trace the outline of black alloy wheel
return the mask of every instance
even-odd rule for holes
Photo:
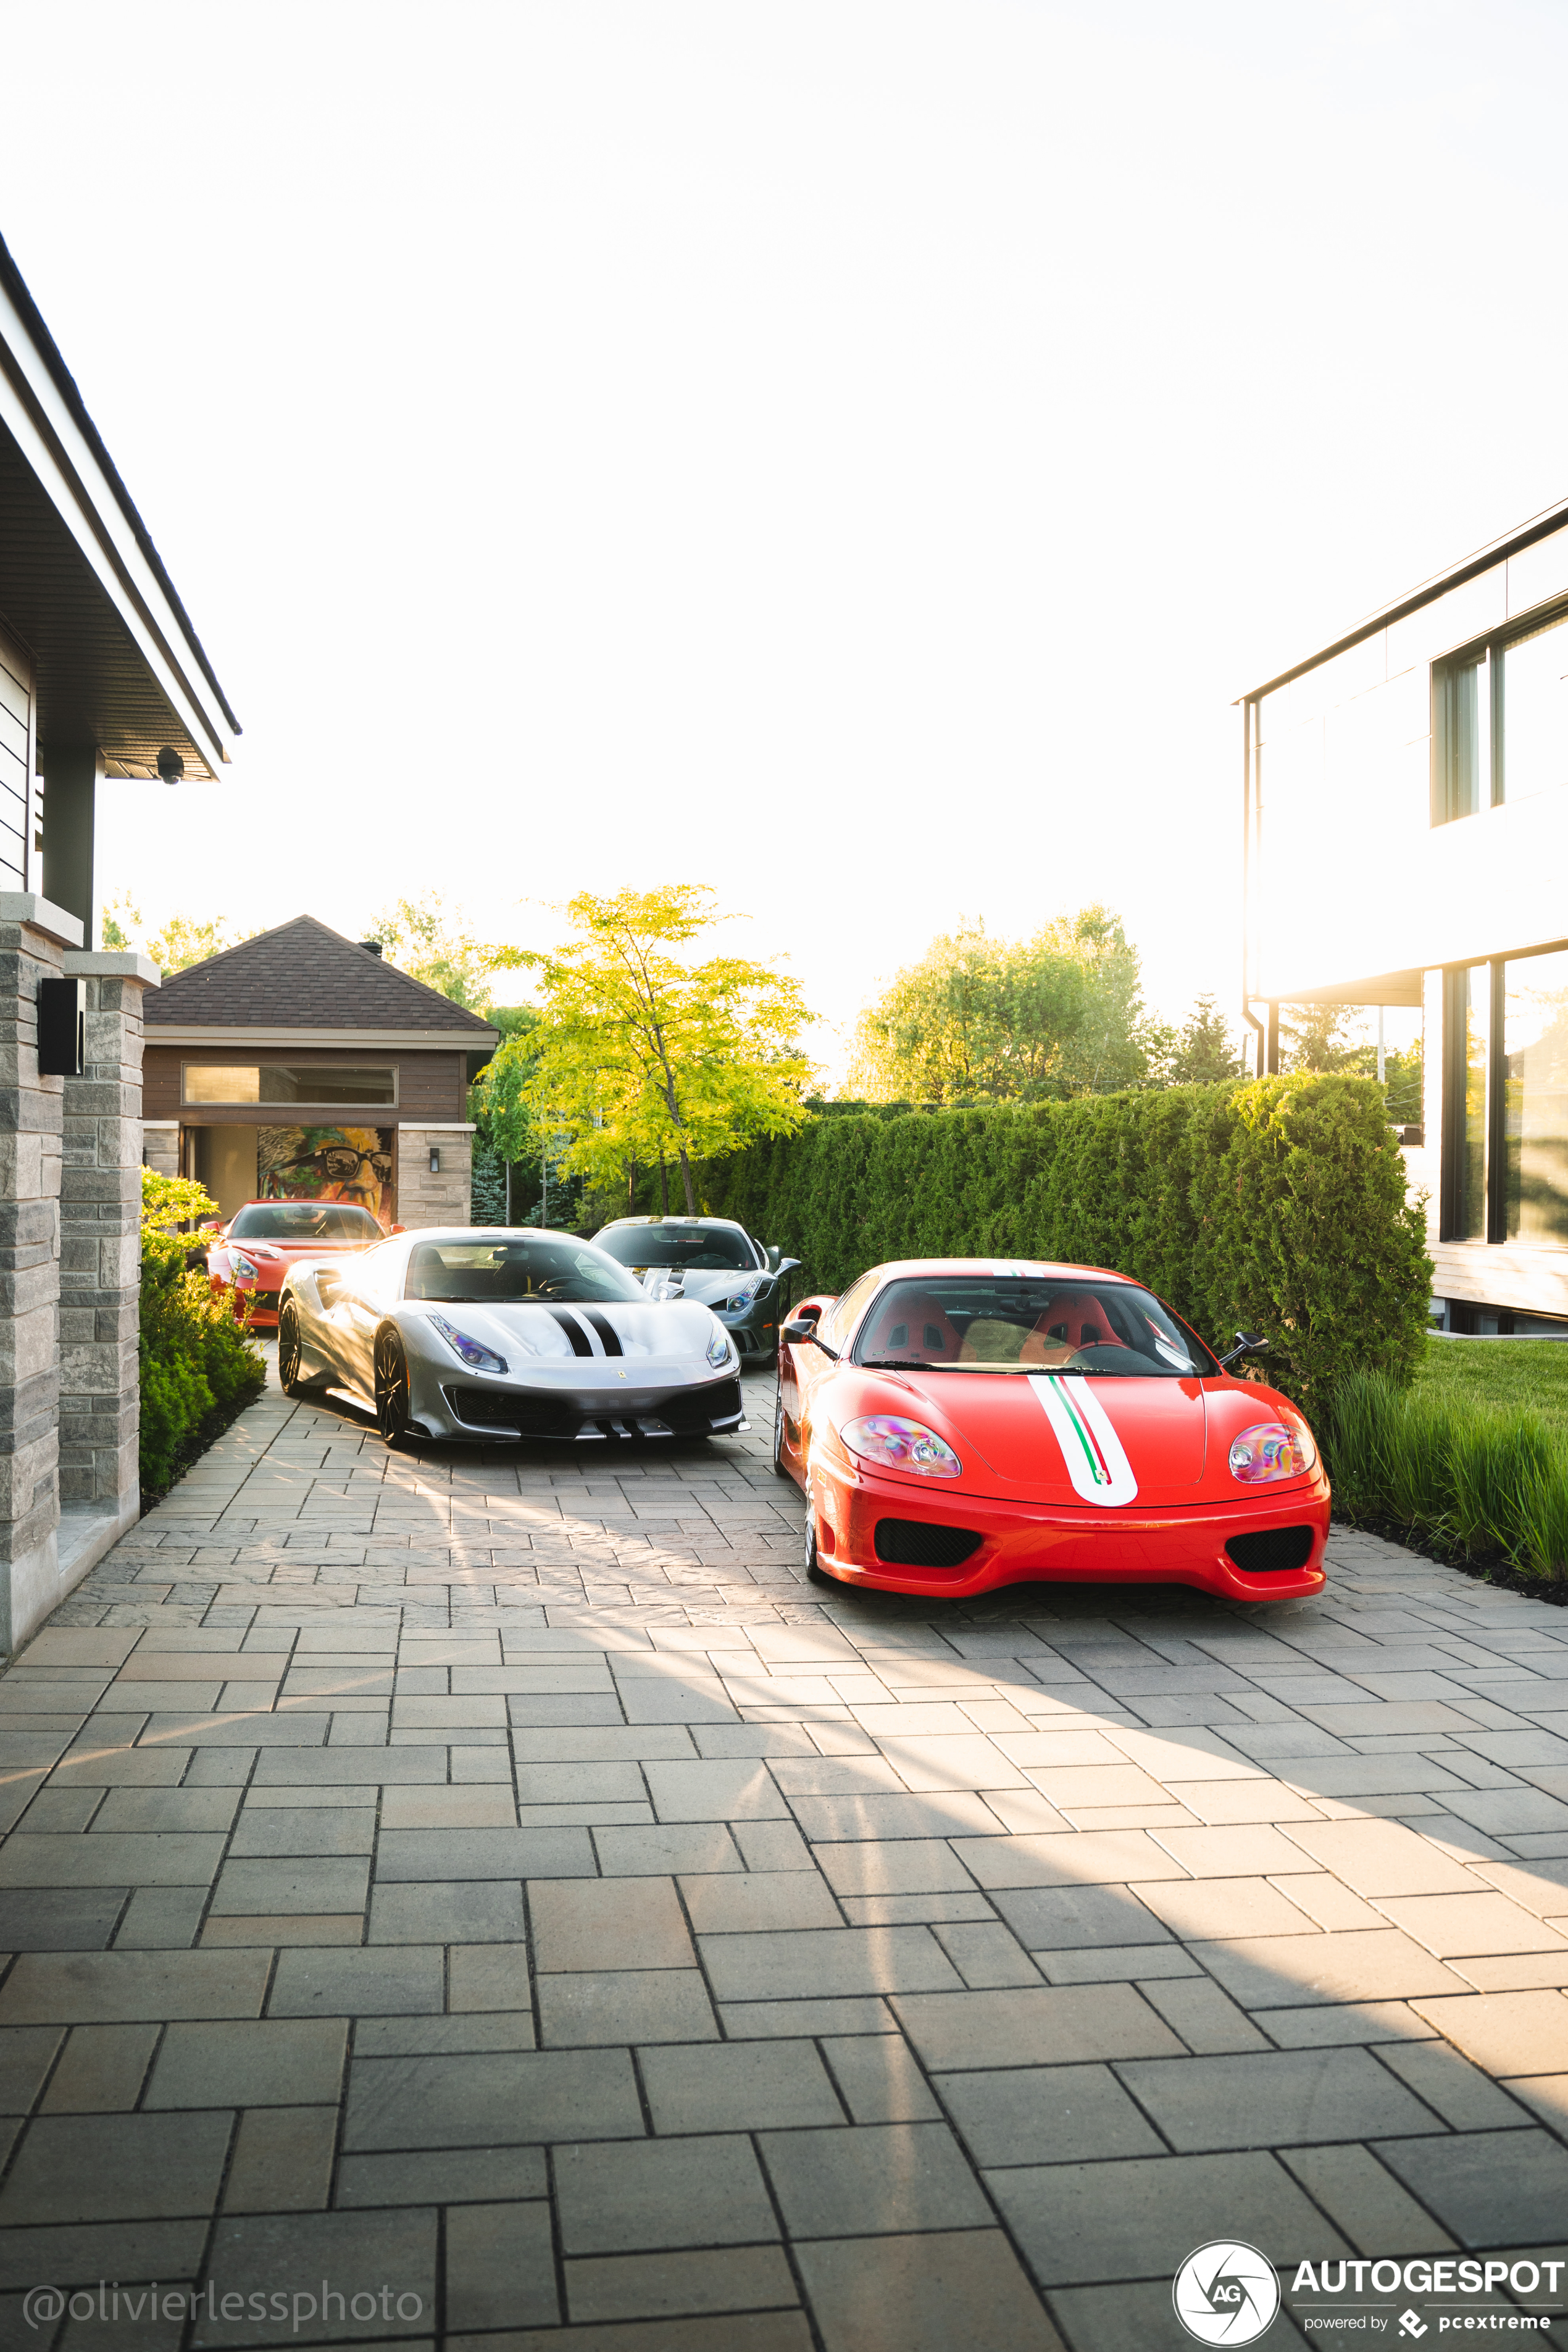
[[[379,1433],[389,1447],[397,1448],[408,1444],[410,1434],[408,1368],[403,1343],[395,1330],[385,1328],[377,1334],[374,1349],[374,1400]]]
[[[279,1381],[284,1393],[292,1398],[303,1394],[305,1385],[300,1377],[302,1352],[297,1305],[290,1299],[284,1303],[279,1316],[278,1350]]]
[[[784,1454],[784,1418],[782,1399],[782,1382],[776,1387],[773,1445],[773,1466],[776,1475],[786,1478],[792,1476]]]

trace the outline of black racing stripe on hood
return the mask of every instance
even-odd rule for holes
[[[589,1305],[581,1309],[584,1318],[598,1335],[607,1356],[621,1356],[625,1352],[619,1337],[611,1322],[602,1312]]]
[[[548,1310],[570,1339],[574,1354],[580,1357],[591,1357],[595,1351],[578,1319],[563,1307],[552,1305]]]

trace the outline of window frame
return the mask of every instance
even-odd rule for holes
[[[1508,966],[1568,951],[1568,939],[1443,967],[1443,1036],[1438,1242],[1489,1246],[1508,1243],[1506,1101],[1506,996]],[[1468,1070],[1465,988],[1469,971],[1483,964],[1490,973],[1487,997],[1487,1067],[1484,1202],[1485,1234],[1481,1238],[1463,1233],[1463,1177]],[[1537,1241],[1514,1244],[1532,1249],[1552,1246]]]
[[[275,1115],[324,1109],[339,1112],[379,1113],[400,1108],[400,1067],[396,1061],[387,1064],[365,1063],[317,1065],[229,1061],[212,1063],[181,1060],[180,1108],[193,1111],[241,1109],[274,1114],[258,1124],[280,1125],[309,1123]],[[267,1069],[298,1070],[328,1078],[339,1074],[384,1073],[390,1081],[390,1095],[384,1099],[374,1103],[326,1097],[307,1102],[267,1101],[260,1096],[260,1074]],[[255,1070],[258,1075],[258,1093],[256,1098],[194,1097],[189,1090],[189,1074],[205,1070]],[[374,1125],[374,1118],[357,1122]]]
[[[1455,762],[1458,748],[1458,679],[1460,673],[1484,658],[1487,665],[1486,740],[1489,747],[1489,796],[1485,807],[1495,808],[1508,804],[1507,780],[1506,710],[1502,690],[1503,657],[1510,646],[1568,620],[1568,595],[1556,597],[1434,660],[1431,666],[1432,761],[1429,823],[1433,828],[1484,813],[1484,809],[1456,808]]]

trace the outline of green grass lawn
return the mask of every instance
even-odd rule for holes
[[[1568,1342],[1521,1339],[1429,1339],[1416,1383],[1453,1404],[1478,1403],[1531,1407],[1554,1426],[1568,1433]]]

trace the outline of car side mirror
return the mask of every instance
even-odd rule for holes
[[[769,1270],[775,1274],[780,1271],[780,1249],[778,1245],[764,1245],[764,1254]]]
[[[390,1235],[395,1236],[404,1234],[407,1229],[404,1224],[399,1223],[392,1225],[390,1229]]]
[[[815,1320],[791,1320],[781,1327],[780,1338],[790,1344],[797,1345],[815,1340],[816,1336]]]
[[[781,1280],[784,1276],[799,1267],[804,1262],[795,1257],[783,1257],[773,1271]]]
[[[1232,1364],[1247,1355],[1267,1349],[1270,1343],[1266,1336],[1239,1330],[1236,1332],[1237,1346],[1218,1360],[1222,1370],[1226,1369]]]

